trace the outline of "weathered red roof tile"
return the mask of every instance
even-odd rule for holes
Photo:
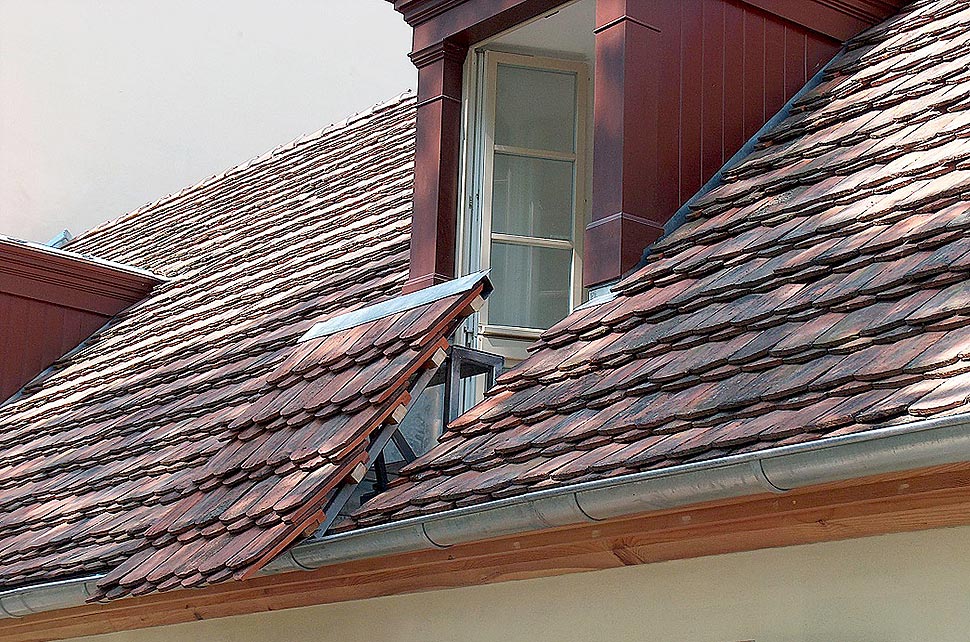
[[[98,597],[111,598],[250,576],[289,543],[322,521],[329,498],[357,465],[367,461],[370,439],[405,402],[418,372],[440,357],[442,347],[485,285],[481,279],[445,296],[299,341],[315,322],[338,318],[398,294],[407,272],[414,100],[402,97],[111,222],[72,241],[71,249],[158,271],[171,278],[140,304],[123,313],[82,350],[64,358],[50,375],[31,384],[24,396],[0,408],[0,586],[8,588],[92,573],[104,574]]]
[[[760,140],[755,152],[726,173],[726,182],[699,199],[684,225],[654,246],[645,265],[614,288],[616,299],[578,311],[545,333],[525,361],[502,377],[483,403],[453,423],[437,448],[410,465],[391,490],[362,506],[355,524],[366,525],[454,507],[474,504],[547,487],[866,430],[887,423],[904,423],[941,413],[965,410],[970,402],[970,84],[970,4],[965,0],[923,0],[856,38],[830,66],[821,83],[797,101],[788,117]]]

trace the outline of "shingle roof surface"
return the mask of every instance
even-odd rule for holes
[[[297,340],[315,322],[398,294],[407,272],[413,149],[413,98],[403,97],[104,225],[72,242],[68,248],[154,271],[172,277],[78,352],[65,358],[21,398],[0,408],[0,587],[6,588],[92,573],[109,573],[101,585],[108,597],[212,582],[251,573],[283,545],[319,522],[325,497],[363,457],[368,437],[407,396],[409,381],[459,321],[468,293],[301,344]]]
[[[654,248],[647,265],[620,283],[615,300],[577,312],[544,334],[527,360],[503,376],[485,401],[454,422],[435,449],[413,463],[393,488],[364,505],[355,516],[358,526],[400,519],[555,486],[827,437],[966,409],[970,390],[970,45],[970,3],[964,0],[922,1],[857,38],[830,67],[821,85],[804,96],[786,119],[762,140],[760,148],[728,174],[726,182],[699,201],[688,222]]]

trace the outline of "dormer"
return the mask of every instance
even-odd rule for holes
[[[0,404],[7,400],[32,379],[80,344],[119,313],[140,301],[163,279],[147,271],[50,246],[46,246],[0,235]]]
[[[481,269],[489,269],[496,290],[472,328],[470,344],[512,358],[524,357],[524,347],[544,330],[636,266],[646,248],[663,234],[671,216],[694,194],[833,57],[845,40],[891,14],[901,3],[894,0],[680,0],[391,0],[414,30],[412,59],[419,71],[415,182],[410,275],[406,290],[411,291]]]

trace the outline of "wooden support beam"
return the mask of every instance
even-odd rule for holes
[[[451,547],[349,562],[312,571],[261,577],[194,590],[181,590],[35,615],[17,620],[0,620],[0,639],[9,642],[72,637],[242,614],[427,590],[440,589],[759,549],[970,524],[970,462],[802,489],[779,495],[760,495],[595,523],[558,528]]]

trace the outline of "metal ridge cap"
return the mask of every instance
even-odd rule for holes
[[[565,496],[577,496],[583,493],[609,491],[616,488],[685,475],[724,469],[750,470],[756,473],[763,488],[775,492],[782,492],[808,484],[803,483],[787,488],[777,486],[765,472],[764,463],[783,458],[808,453],[819,453],[847,447],[856,447],[896,438],[952,428],[970,428],[970,412],[938,417],[795,444],[659,469],[552,488],[466,507],[371,526],[327,536],[299,544],[288,551],[289,556],[313,549],[322,549],[335,544],[377,538],[386,533],[422,530],[427,541],[423,548],[435,548],[443,546],[428,538],[427,527],[431,523],[459,519],[477,519],[479,514],[503,510],[519,505]],[[320,567],[297,563],[297,567],[284,569],[277,566],[265,569],[269,573]],[[843,479],[864,476],[844,469]],[[369,550],[381,551],[381,546],[367,546]],[[894,454],[898,452],[893,446],[888,446]],[[392,552],[404,552],[399,546]],[[966,436],[970,443],[970,430]],[[589,521],[599,521],[591,517]]]
[[[346,313],[315,323],[298,341],[302,342],[326,336],[402,312],[426,305],[447,297],[460,294],[471,289],[483,280],[485,285],[483,296],[487,296],[492,289],[486,271],[480,271],[407,294],[398,296]]]
[[[159,275],[151,271],[91,255],[42,244],[0,234],[0,244],[6,244],[21,248],[26,248],[44,254],[64,258],[111,269],[120,272],[152,280],[161,283],[171,281],[169,277]]]

